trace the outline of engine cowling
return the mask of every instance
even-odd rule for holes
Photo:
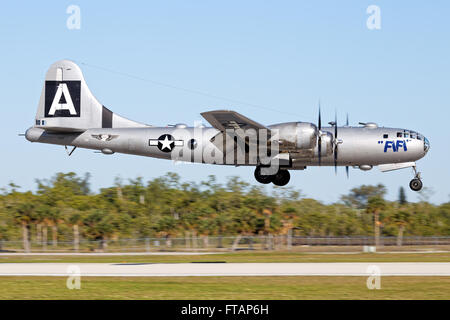
[[[315,124],[306,122],[291,122],[289,123],[284,123],[270,126],[269,128],[275,132],[278,132],[278,138],[280,150],[288,151],[311,150],[315,148],[317,144],[317,139],[319,132],[317,127]]]
[[[321,136],[321,142],[322,146],[321,147],[321,156],[323,157],[331,155],[333,152],[333,135],[329,132],[323,132]],[[318,157],[318,148],[316,156]]]

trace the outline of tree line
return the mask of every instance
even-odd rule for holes
[[[2,189],[0,196],[0,241],[22,239],[25,251],[29,251],[30,239],[56,248],[59,241],[73,241],[76,249],[81,239],[94,240],[110,240],[128,238],[203,236],[232,235],[282,235],[288,233],[305,236],[376,236],[397,236],[399,245],[404,236],[450,236],[450,203],[435,205],[423,200],[417,203],[408,203],[404,189],[400,187],[398,201],[385,201],[386,189],[383,185],[363,185],[353,189],[336,203],[328,204],[303,196],[301,192],[290,187],[276,187],[269,193],[260,185],[251,185],[236,177],[230,177],[225,184],[220,184],[212,174],[207,180],[199,183],[183,182],[177,174],[170,173],[146,182],[141,178],[131,179],[125,182],[117,178],[112,186],[92,193],[89,182],[90,175],[79,176],[73,172],[57,174],[49,180],[36,180],[37,188],[35,192],[23,191],[13,183]]]

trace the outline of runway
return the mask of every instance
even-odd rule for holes
[[[372,275],[391,276],[450,276],[450,263],[164,263],[160,264],[102,263],[0,263],[0,276],[69,276],[73,275],[88,276],[143,277],[161,277],[166,276],[171,277],[194,276],[368,276]]]

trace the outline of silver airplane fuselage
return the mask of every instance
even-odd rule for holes
[[[29,141],[97,150],[106,154],[121,153],[165,159],[180,160],[176,155],[181,153],[186,155],[200,151],[201,155],[208,150],[212,150],[217,147],[210,140],[221,131],[214,128],[208,127],[204,128],[190,127],[183,128],[167,127],[129,128],[105,128],[89,129],[80,133],[65,133],[32,127],[26,133],[26,137]],[[348,127],[338,127],[340,143],[339,148],[339,155],[337,162],[337,166],[376,166],[382,164],[390,164],[417,161],[425,156],[429,147],[428,140],[421,135],[409,130],[394,128],[384,128]],[[150,141],[157,141],[162,135],[171,135],[179,144],[173,146],[170,152],[161,150],[157,145],[150,145]],[[314,149],[314,156],[308,159],[300,157],[290,169],[297,169],[306,166],[318,166],[318,145]],[[334,154],[322,155],[321,166],[334,166]],[[188,161],[193,162],[205,163],[203,156],[201,157],[190,157]],[[328,132],[334,137],[334,127],[323,127],[321,132]],[[196,145],[195,149],[190,148],[189,143],[190,139],[195,139]],[[253,165],[247,161],[239,165]],[[219,164],[230,165],[236,165],[236,163],[224,163]],[[293,160],[297,152],[293,151],[292,156]],[[403,136],[408,132],[408,137]]]

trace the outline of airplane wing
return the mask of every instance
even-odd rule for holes
[[[201,113],[201,114],[213,127],[221,131],[225,131],[227,129],[241,129],[245,130],[251,128],[256,130],[261,129],[265,129],[269,130],[267,127],[260,124],[234,111],[224,110],[217,110]]]
[[[271,134],[270,129],[257,122],[250,119],[235,111],[227,110],[217,110],[200,113],[214,128],[221,131],[211,139],[211,142],[218,148],[223,151],[224,155],[235,150],[239,145],[245,148],[244,152],[248,152],[250,148],[249,141],[245,137],[245,130],[250,129],[254,129],[257,135],[256,138],[259,139],[258,130],[263,129],[267,130],[267,140],[269,144]],[[225,145],[226,134],[230,134],[229,129],[233,130],[234,137],[242,142],[235,145]]]
[[[234,111],[228,110],[217,110],[202,113],[201,114],[213,127],[221,131],[210,140],[225,153],[232,152],[236,146],[225,146],[225,135],[230,128],[235,133],[235,137],[243,142],[244,142],[246,150],[249,150],[249,143],[246,141],[245,136],[241,136],[243,132],[248,129],[254,129],[257,135],[259,129],[266,129],[268,135],[267,140],[269,141],[271,134],[268,128]],[[244,130],[242,132],[238,129]]]

